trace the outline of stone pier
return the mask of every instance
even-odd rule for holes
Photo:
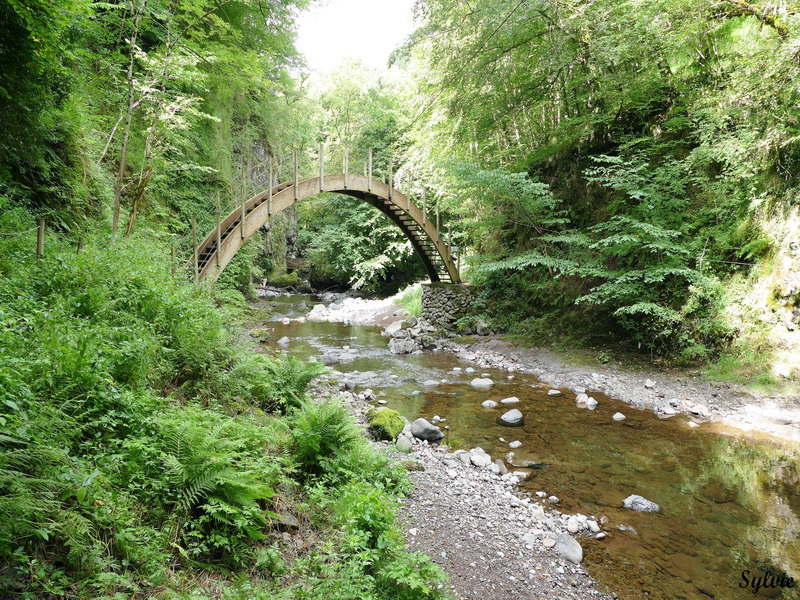
[[[423,284],[421,317],[436,327],[444,329],[450,329],[455,321],[464,316],[471,314],[475,298],[478,289],[468,284],[437,283]]]

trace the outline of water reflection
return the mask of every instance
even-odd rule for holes
[[[480,445],[494,457],[506,457],[511,440],[523,442],[515,452],[514,462],[532,461],[538,465],[522,488],[530,492],[542,491],[560,497],[560,510],[607,518],[608,535],[602,542],[584,537],[585,565],[598,580],[606,583],[624,599],[664,599],[711,597],[721,599],[753,597],[740,587],[742,571],[770,570],[800,579],[800,461],[796,447],[767,438],[759,439],[711,423],[695,430],[689,429],[683,416],[662,420],[649,411],[641,411],[594,392],[599,405],[593,412],[575,405],[575,395],[564,389],[561,396],[551,396],[535,378],[519,375],[509,381],[506,373],[484,369],[497,383],[489,390],[475,390],[468,382],[478,375],[452,369],[471,366],[446,352],[391,356],[379,328],[351,327],[327,323],[280,323],[282,316],[296,317],[308,309],[298,310],[296,298],[270,300],[276,320],[265,325],[275,328],[271,340],[290,337],[289,351],[308,358],[322,354],[341,353],[346,346],[355,356],[352,362],[336,365],[345,378],[367,374],[368,385],[406,418],[442,416],[447,419],[447,444],[465,449]],[[524,426],[510,429],[499,424],[496,418],[510,407],[481,408],[486,399],[498,401],[512,395],[522,401],[514,406],[525,414]],[[661,505],[660,513],[637,513],[621,508],[623,498],[637,493]],[[422,387],[424,380],[445,380],[435,387]],[[784,598],[798,597],[796,588],[784,590]],[[616,423],[611,415],[619,411],[628,418]],[[303,299],[310,308],[315,298],[307,297]]]

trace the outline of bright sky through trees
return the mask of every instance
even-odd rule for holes
[[[415,0],[331,0],[322,5],[311,9],[298,19],[299,38],[297,44],[298,49],[305,55],[310,68],[315,71],[324,72],[333,70],[346,58],[360,59],[365,64],[378,68],[384,68],[392,50],[402,43],[412,30],[412,8]]]

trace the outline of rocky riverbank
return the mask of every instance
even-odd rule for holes
[[[452,589],[458,598],[466,600],[546,599],[577,600],[612,600],[616,595],[599,591],[596,583],[580,564],[584,558],[580,540],[592,537],[605,538],[604,519],[591,516],[562,514],[556,509],[559,499],[539,491],[533,498],[520,493],[516,485],[530,473],[521,464],[518,471],[509,472],[505,465],[513,465],[513,453],[495,461],[480,448],[451,452],[449,448],[418,437],[442,438],[439,427],[420,419],[412,424],[407,422],[395,443],[377,442],[406,466],[415,485],[413,493],[402,500],[401,514],[406,526],[406,542],[409,550],[426,553],[450,575]],[[368,389],[345,394],[355,416],[367,427],[375,396]]]
[[[408,353],[423,349],[453,352],[465,361],[472,363],[479,369],[491,367],[507,371],[534,374],[543,384],[577,395],[598,392],[638,408],[652,410],[664,419],[682,413],[692,418],[687,424],[691,427],[711,421],[720,422],[743,430],[764,432],[800,444],[800,400],[794,397],[782,396],[757,396],[743,387],[723,382],[709,382],[690,372],[679,374],[625,370],[615,366],[600,365],[589,367],[572,364],[554,352],[540,348],[522,348],[500,339],[478,323],[475,329],[476,335],[457,337],[415,317],[397,318],[386,326],[383,334],[390,338],[389,347],[391,352]]]

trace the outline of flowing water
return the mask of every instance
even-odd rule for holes
[[[560,499],[558,510],[606,518],[606,539],[580,538],[585,554],[584,567],[624,600],[644,598],[664,600],[711,597],[724,600],[753,597],[753,578],[769,572],[800,579],[800,455],[797,447],[762,435],[757,437],[710,423],[692,430],[683,415],[665,419],[588,390],[600,403],[594,412],[575,406],[575,394],[565,389],[560,396],[551,396],[535,377],[516,373],[512,381],[505,372],[480,368],[443,351],[401,356],[390,354],[380,328],[313,322],[281,324],[281,318],[302,316],[317,300],[309,295],[266,300],[261,306],[273,312],[272,321],[260,325],[273,330],[268,346],[309,358],[323,354],[340,354],[346,346],[356,356],[352,362],[335,365],[342,378],[370,388],[408,419],[438,415],[446,419],[448,444],[455,448],[483,447],[494,458],[507,456],[510,440],[522,441],[514,460],[538,463],[523,488],[532,493],[543,491]],[[509,428],[496,422],[503,409],[483,409],[480,403],[488,399],[496,400],[516,395],[525,418],[523,427]],[[635,493],[661,505],[659,513],[638,513],[621,508],[622,500]],[[800,598],[800,587],[760,587],[757,597]],[[475,390],[468,382],[486,372],[496,383],[490,390]],[[284,348],[274,342],[285,335],[292,341]],[[628,418],[616,423],[611,416],[619,410]],[[427,389],[421,384],[428,379],[443,382]],[[462,370],[472,366],[477,369],[473,375]]]

